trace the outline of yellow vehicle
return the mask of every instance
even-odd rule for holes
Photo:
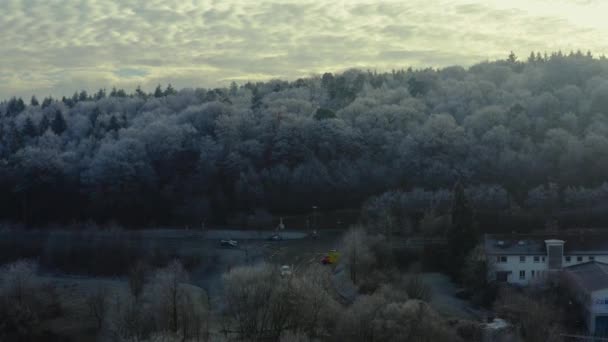
[[[321,263],[326,265],[329,264],[336,264],[339,260],[339,254],[335,249],[330,251],[329,252],[326,256],[325,255],[321,261]]]

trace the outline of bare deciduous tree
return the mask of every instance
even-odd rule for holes
[[[430,286],[424,282],[421,278],[417,276],[413,276],[406,280],[405,285],[405,290],[410,299],[416,299],[428,302],[432,299],[432,290]]]
[[[37,265],[29,261],[21,260],[3,267],[0,271],[0,341],[22,341],[39,340],[40,327],[43,320],[54,318],[61,314],[61,307],[53,287],[44,285],[39,280],[36,274]]]
[[[320,337],[328,334],[330,330],[333,330],[340,306],[331,295],[329,273],[327,269],[313,266],[290,279],[290,292],[289,296],[291,303],[297,311],[292,329],[300,330],[312,337]]]
[[[32,293],[33,289],[38,285],[36,277],[36,272],[37,266],[35,263],[25,260],[20,260],[4,267],[1,273],[1,282],[3,293],[12,298],[19,304],[23,304],[27,296]]]
[[[253,340],[259,339],[270,327],[270,320],[271,316],[270,311],[271,307],[269,300],[273,297],[274,287],[280,279],[276,271],[267,265],[260,265],[249,267],[238,267],[233,269],[223,276],[226,305],[226,314],[235,324],[237,333],[243,338]]]
[[[129,271],[129,279],[128,277],[129,288],[131,292],[136,299],[140,299],[139,298],[143,291],[146,279],[147,271],[147,267],[142,261],[138,261]]]
[[[362,227],[354,227],[346,233],[342,241],[342,260],[348,268],[350,273],[350,277],[353,283],[357,284],[359,279],[358,278],[360,272],[363,272],[369,268],[369,266],[373,265],[376,261],[370,247],[371,242],[370,238]]]
[[[345,340],[357,342],[419,341],[423,342],[440,341],[451,342],[460,340],[446,325],[442,318],[432,310],[428,304],[422,301],[407,299],[407,295],[393,288],[384,287],[370,295],[362,295],[340,316],[340,320],[335,333],[336,340]]]
[[[500,292],[494,307],[498,315],[517,325],[520,334],[524,341],[528,342],[537,341],[560,341],[561,322],[563,315],[559,308],[548,300],[547,296],[540,296],[530,293],[518,292],[516,289],[504,288]]]
[[[98,332],[103,326],[104,320],[106,316],[109,304],[109,293],[106,287],[100,286],[92,293],[87,297],[86,302],[87,307],[90,315],[95,322]]]
[[[374,341],[394,341],[445,342],[455,342],[460,340],[453,331],[449,329],[442,318],[425,302],[417,300],[409,300],[405,302],[391,302],[381,308],[373,321],[374,329]]]
[[[142,341],[152,333],[155,329],[153,322],[152,313],[143,306],[130,294],[123,296],[119,294],[115,294],[107,311],[103,337],[106,337],[108,341],[130,341],[137,342]]]
[[[174,260],[166,267],[157,271],[154,277],[153,289],[157,307],[157,313],[159,316],[159,324],[164,327],[166,324],[170,331],[177,334],[179,327],[179,314],[180,304],[185,300],[186,292],[183,285],[187,281],[189,277],[187,272],[179,261]]]
[[[209,315],[207,299],[205,294],[201,293],[199,289],[193,287],[186,290],[185,295],[180,302],[178,310],[180,325],[179,335],[181,335],[184,340],[189,339],[197,342],[204,341],[208,341],[209,337]]]
[[[276,269],[268,264],[236,268],[224,275],[224,283],[227,321],[225,325],[226,329],[233,328],[240,338],[254,341],[264,339],[277,340],[288,332],[313,337],[326,337],[333,328],[339,309],[339,305],[329,293],[330,281],[328,271],[324,269],[314,267],[297,272],[293,276],[285,278],[280,277]]]
[[[296,333],[289,331],[282,335],[281,336],[279,342],[310,342],[312,341],[310,337],[309,338],[306,334],[300,333]]]

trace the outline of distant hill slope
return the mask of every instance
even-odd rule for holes
[[[578,200],[593,199],[592,195],[608,178],[608,60],[579,53],[544,56],[533,54],[526,63],[511,59],[477,64],[467,69],[457,66],[436,70],[399,70],[387,74],[354,70],[288,82],[280,80],[215,89],[159,89],[151,95],[138,90],[131,95],[122,90],[76,93],[72,98],[31,100],[11,99],[0,104],[0,218],[32,222],[84,220],[115,220],[126,223],[176,223],[224,222],[227,215],[261,209],[284,213],[309,212],[313,205],[326,209],[357,207],[371,195],[395,188],[409,190],[415,187],[431,189],[451,188],[458,178],[471,185],[500,187],[519,206],[553,205],[555,191],[562,206],[568,206],[561,194],[570,187],[585,187]]]

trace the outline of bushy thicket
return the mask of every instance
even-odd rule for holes
[[[408,191],[416,187],[434,190],[452,187],[457,179],[473,186],[491,184],[500,187],[519,206],[548,209],[588,204],[602,194],[608,171],[608,61],[580,53],[533,55],[525,63],[512,59],[481,63],[466,69],[457,66],[436,70],[401,70],[388,73],[350,71],[293,81],[274,81],[215,89],[166,89],[147,94],[138,89],[133,95],[121,90],[76,93],[72,98],[35,100],[11,99],[0,104],[0,216],[29,222],[94,218],[100,220],[113,218],[128,223],[223,221],[228,213],[252,211],[256,208],[285,212],[305,211],[313,205],[328,208],[355,206],[370,195],[398,187]]]
[[[494,184],[487,184],[468,187],[465,192],[475,212],[475,220],[484,232],[510,232],[515,231],[524,232],[541,228],[552,219],[563,227],[580,226],[598,227],[608,225],[608,221],[605,214],[608,210],[608,183],[604,182],[596,187],[580,187],[568,186],[561,189],[555,182],[539,186],[530,190],[523,205],[519,205],[513,197],[504,187]],[[442,236],[450,225],[448,216],[453,197],[452,192],[447,189],[427,190],[417,187],[408,191],[398,190],[391,190],[367,199],[362,208],[362,218],[367,226],[381,230],[391,226],[396,234],[421,234],[427,236]]]
[[[383,285],[366,294],[357,295],[352,302],[345,305],[338,302],[336,293],[328,270],[314,267],[306,270],[298,270],[290,276],[280,277],[276,268],[266,265],[237,267],[224,275],[224,298],[226,302],[223,321],[225,337],[237,340],[256,341],[364,341],[369,342],[410,341],[461,341],[456,331],[425,300],[429,300],[427,289],[420,280],[411,279],[405,287],[398,283]]]
[[[554,342],[563,341],[564,339],[562,335],[568,323],[572,324],[574,320],[581,320],[577,315],[585,310],[575,307],[571,298],[562,293],[556,288],[546,288],[542,289],[534,288],[524,290],[520,290],[511,288],[502,288],[494,305],[495,311],[499,317],[506,319],[513,324],[521,337],[522,341],[529,342],[542,340]],[[572,310],[568,314],[564,310]],[[567,319],[573,320],[569,323]],[[576,328],[580,329],[581,325]]]
[[[199,288],[189,284],[188,274],[180,262],[176,260],[170,262],[164,267],[151,272],[146,272],[142,292],[126,291],[125,287],[103,281],[79,283],[80,291],[69,290],[67,286],[61,286],[49,279],[46,284],[36,272],[37,265],[33,262],[21,260],[1,266],[0,272],[0,341],[30,342],[43,341],[80,341],[84,336],[99,341],[125,342],[130,341],[209,341],[209,306],[207,294]]]
[[[43,325],[44,321],[55,318],[61,314],[62,309],[53,287],[43,284],[37,276],[36,271],[37,265],[29,261],[21,260],[11,264],[3,265],[0,269],[0,341],[28,342],[33,341],[58,341],[62,339],[52,333]]]

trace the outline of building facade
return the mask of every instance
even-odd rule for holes
[[[520,285],[528,285],[532,283],[544,281],[548,275],[555,271],[559,271],[564,268],[593,261],[608,263],[608,234],[575,233],[571,234],[561,233],[563,234],[530,234],[486,235],[484,241],[484,250],[486,259],[490,267],[488,275],[489,280]]]
[[[565,280],[574,297],[581,305],[589,333],[593,335],[608,336],[608,234],[582,231],[578,231],[573,233],[522,235],[513,234],[509,235],[485,235],[484,246],[485,257],[489,267],[488,277],[490,281],[503,282],[522,286],[544,282],[549,275],[560,275],[560,279]]]
[[[596,261],[593,261],[565,268],[563,272],[563,278],[577,302],[581,305],[586,324],[590,333],[599,336],[608,336],[608,264]]]

